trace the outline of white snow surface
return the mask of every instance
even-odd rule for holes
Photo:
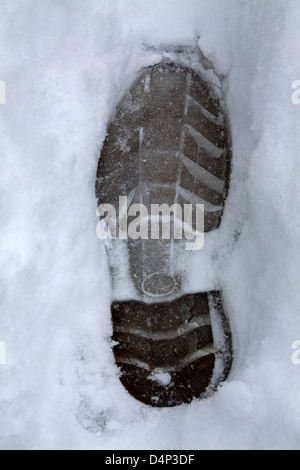
[[[292,81],[300,79],[300,0],[108,0],[45,0],[0,1],[0,79],[6,83],[6,104],[0,104],[1,226],[0,340],[6,343],[7,365],[0,365],[0,449],[300,449],[300,366],[292,362],[292,343],[300,338],[299,169],[300,106],[292,103]],[[97,162],[109,119],[117,103],[142,66],[150,65],[152,59],[144,53],[143,44],[194,44],[197,36],[204,52],[213,62],[217,71],[225,76],[224,85],[233,141],[233,163],[232,182],[220,231],[217,263],[219,280],[224,296],[233,333],[234,363],[229,379],[210,398],[169,409],[156,409],[143,405],[128,394],[120,383],[110,344],[111,327],[110,314],[111,289],[104,249],[95,232],[97,223],[94,185]]]

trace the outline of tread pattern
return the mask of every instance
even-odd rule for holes
[[[212,95],[213,91],[197,72],[177,65],[165,63],[154,66],[144,72],[133,85],[119,105],[114,118],[109,127],[102,151],[97,173],[96,194],[99,200],[118,205],[118,195],[128,195],[133,189],[140,188],[143,204],[153,204],[153,183],[169,187],[169,194],[163,194],[165,202],[171,205],[175,199],[176,185],[179,184],[181,197],[178,202],[182,204],[201,200],[205,206],[205,231],[209,232],[219,226],[225,199],[227,194],[230,165],[230,153],[229,134],[226,128],[221,100],[216,96]],[[161,195],[157,194],[157,200],[161,203]],[[150,190],[151,197],[146,198]],[[122,191],[117,193],[116,187]],[[124,173],[127,177],[124,182]]]
[[[204,228],[206,232],[216,229],[220,223],[229,185],[230,161],[229,133],[226,124],[220,96],[200,74],[189,68],[173,63],[163,62],[144,70],[121,101],[109,126],[99,161],[96,182],[96,193],[99,203],[108,203],[118,207],[119,196],[130,196],[130,203],[144,203],[150,212],[151,204],[189,204],[204,204]],[[181,295],[180,273],[175,273],[173,294],[168,296],[167,287],[169,273],[174,271],[170,249],[170,240],[128,240],[127,242],[130,276],[142,301],[113,302],[111,306],[115,360],[121,370],[120,379],[127,390],[136,398],[146,404],[154,406],[175,406],[201,396],[207,389],[225,378],[230,370],[231,358],[231,339],[229,326],[223,309],[220,293],[215,292]],[[223,346],[216,350],[211,318],[212,304],[218,313],[223,330]],[[146,298],[145,283],[148,279],[154,290],[153,298]],[[214,375],[216,360],[221,358],[222,370],[216,381]],[[163,285],[155,285],[154,277],[158,272]]]
[[[211,383],[215,364],[216,355],[221,354],[224,360],[222,373],[218,380],[223,380],[229,371],[231,358],[231,340],[229,330],[226,326],[226,340],[222,350],[216,351],[211,323],[209,297],[213,298],[219,310],[218,314],[225,318],[220,299],[220,294],[215,291],[207,293],[190,294],[171,302],[150,304],[139,302],[114,302],[111,307],[113,323],[114,356],[121,372],[120,379],[127,390],[136,398],[146,404],[159,407],[174,406],[183,403],[188,403],[194,398],[200,397]]]

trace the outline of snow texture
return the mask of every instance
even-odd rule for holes
[[[1,151],[1,226],[0,339],[6,345],[6,365],[0,365],[0,449],[300,449],[300,365],[292,362],[292,344],[300,339],[299,176],[300,106],[292,103],[292,83],[300,78],[300,0],[183,0],[72,0],[18,1],[2,0],[0,7],[0,74],[2,95],[0,105]],[[95,232],[97,223],[94,184],[97,162],[109,119],[117,103],[143,66],[155,63],[155,53],[146,54],[143,45],[178,44],[193,45],[197,36],[202,49],[222,75],[233,139],[233,164],[232,181],[214,258],[233,333],[234,363],[229,379],[209,398],[170,409],[154,409],[141,404],[129,395],[120,383],[110,344],[111,327],[110,314],[111,289],[104,249]]]

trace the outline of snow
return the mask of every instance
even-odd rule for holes
[[[167,372],[157,371],[159,372],[154,372],[149,376],[149,380],[155,381],[156,382],[162,385],[168,385],[170,384],[172,379],[170,374]]]
[[[300,365],[292,361],[293,344],[300,339],[299,314],[300,291],[299,254],[299,169],[300,106],[292,102],[292,83],[300,78],[300,5],[298,0],[277,0],[270,2],[255,0],[155,0],[111,0],[19,1],[2,0],[0,20],[0,79],[5,85],[5,103],[2,95],[0,104],[1,138],[1,223],[0,341],[5,342],[6,365],[0,363],[0,449],[300,449]],[[109,118],[115,106],[142,66],[155,63],[155,54],[146,54],[142,44],[194,44],[196,35],[203,50],[223,76],[233,141],[233,170],[231,187],[220,232],[215,263],[230,319],[233,334],[234,362],[229,378],[214,395],[204,400],[170,409],[157,409],[146,407],[129,396],[120,383],[111,350],[110,298],[111,288],[103,246],[96,236],[97,217],[94,184],[97,161]]]

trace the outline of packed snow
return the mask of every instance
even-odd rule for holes
[[[91,0],[46,0],[42,2],[1,0],[0,27],[1,214],[0,417],[0,449],[300,449],[300,366],[297,353],[300,337],[299,176],[300,105],[292,99],[294,81],[300,80],[300,0]],[[222,76],[232,134],[233,152],[232,182],[218,239],[215,262],[233,333],[234,361],[230,377],[212,397],[170,409],[149,408],[132,398],[120,383],[111,348],[110,300],[111,287],[104,247],[96,236],[97,219],[94,186],[97,163],[110,116],[119,100],[143,67],[154,62],[143,45],[179,44],[194,45],[196,41]]]

